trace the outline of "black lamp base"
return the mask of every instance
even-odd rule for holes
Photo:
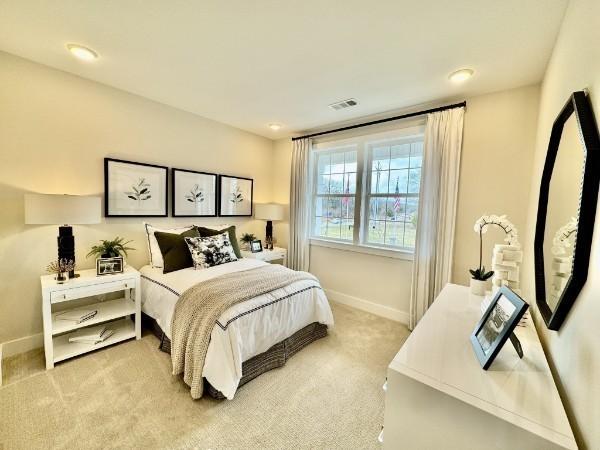
[[[266,248],[269,249],[273,249],[273,225],[271,220],[266,221]]]
[[[72,227],[67,225],[59,226],[59,235],[57,239],[58,247],[58,259],[59,261],[64,259],[68,261],[71,260],[75,264],[75,243],[73,234]],[[74,270],[68,272],[69,278],[74,278],[78,277]]]

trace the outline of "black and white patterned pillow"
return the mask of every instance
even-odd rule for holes
[[[238,259],[231,244],[228,231],[218,235],[207,237],[186,237],[185,239],[191,254],[195,269],[202,269],[230,262],[237,261]]]

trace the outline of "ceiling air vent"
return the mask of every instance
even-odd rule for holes
[[[347,99],[342,101],[341,101],[330,104],[329,107],[330,108],[334,110],[339,110],[355,106],[358,104],[356,100],[357,99]]]

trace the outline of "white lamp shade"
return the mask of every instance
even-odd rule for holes
[[[101,198],[92,196],[61,195],[43,194],[25,194],[25,224],[95,224],[100,223],[101,215]]]
[[[271,203],[269,204],[259,204],[255,205],[255,218],[258,219],[275,221],[278,220],[282,220],[284,216],[284,209],[283,205]]]

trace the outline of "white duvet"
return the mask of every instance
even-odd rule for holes
[[[333,316],[327,299],[322,289],[305,289],[315,284],[306,280],[293,283],[289,286],[235,305],[224,312],[213,329],[202,375],[218,390],[229,399],[233,398],[242,375],[242,362],[267,350],[275,344],[289,337],[297,331],[315,321],[329,326],[333,326]],[[147,265],[141,269],[141,292],[142,310],[155,319],[167,336],[171,339],[171,320],[177,300],[186,289],[200,282],[225,274],[252,269],[267,264],[261,261],[245,258],[238,261],[200,270],[186,269],[166,274],[162,274],[162,268],[153,268]]]

